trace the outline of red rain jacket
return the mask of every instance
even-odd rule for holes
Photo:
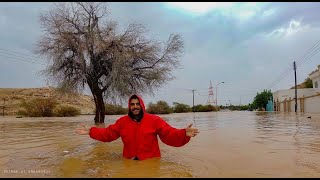
[[[184,145],[190,141],[190,137],[186,136],[186,129],[178,129],[171,127],[168,123],[158,116],[146,113],[145,106],[143,100],[138,96],[140,102],[141,108],[144,113],[143,117],[139,123],[133,120],[127,115],[120,118],[114,123],[105,128],[91,127],[89,134],[91,138],[104,142],[110,142],[115,140],[121,137],[122,141],[124,145],[123,150],[123,157],[130,159],[136,157],[140,160],[156,157],[161,157],[158,141],[157,134],[162,142],[170,146],[179,147]],[[130,106],[128,101],[128,107],[130,112]]]

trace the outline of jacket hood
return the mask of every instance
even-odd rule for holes
[[[146,114],[146,111],[144,103],[141,97],[135,94],[134,94],[129,98],[128,103],[128,110],[130,113],[130,100],[133,96],[137,96],[139,100],[141,108],[142,108],[144,114],[145,112]]]

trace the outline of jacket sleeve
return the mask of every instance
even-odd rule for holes
[[[115,140],[119,138],[120,136],[120,119],[119,119],[113,124],[112,124],[105,128],[91,127],[90,130],[89,134],[92,139],[95,139],[104,142],[110,142]]]
[[[165,121],[161,118],[160,117],[156,117],[157,128],[157,132],[159,136],[161,141],[166,144],[172,146],[176,147],[180,147],[186,144],[190,141],[190,137],[186,136],[186,129],[177,129],[173,127],[172,127]]]

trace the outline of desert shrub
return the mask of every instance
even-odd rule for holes
[[[54,115],[53,111],[57,104],[58,104],[56,100],[52,98],[38,98],[27,101],[23,100],[22,101],[20,105],[20,106],[25,109],[17,112],[23,115],[31,117],[49,117],[54,116]]]
[[[23,116],[27,116],[27,114],[26,110],[19,110],[15,113],[18,115]]]
[[[158,101],[157,104],[149,103],[146,111],[151,114],[167,114],[172,113],[172,109],[170,107],[167,102],[163,101]]]
[[[192,108],[188,105],[175,102],[173,103],[173,107],[172,109],[174,113],[181,113],[188,112],[192,112]]]
[[[194,106],[194,111],[197,112],[207,112],[216,111],[216,108],[212,105],[208,104],[210,105],[200,105],[202,104]]]
[[[122,106],[118,105],[109,104],[105,104],[105,114],[108,115],[123,115],[128,113],[128,108],[123,108]]]
[[[74,107],[65,105],[63,106],[59,106],[59,108],[57,108],[55,112],[55,116],[62,117],[75,116],[80,115],[80,110]]]

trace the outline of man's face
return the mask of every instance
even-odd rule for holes
[[[130,110],[133,114],[134,115],[138,115],[140,112],[141,108],[140,103],[138,99],[131,99],[130,104]]]

